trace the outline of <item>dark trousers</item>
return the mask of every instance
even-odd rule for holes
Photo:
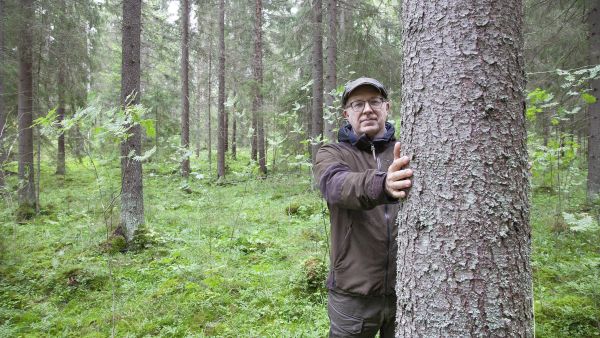
[[[360,338],[374,337],[380,331],[380,338],[390,338],[394,337],[395,327],[396,303],[396,299],[395,295],[380,296],[369,296],[363,297],[344,294],[329,290],[328,297],[328,313],[330,321],[330,326],[329,337],[362,337]]]

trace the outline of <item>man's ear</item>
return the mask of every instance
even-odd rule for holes
[[[344,108],[343,113],[344,118],[346,118],[347,119],[349,115],[346,109],[345,110]]]

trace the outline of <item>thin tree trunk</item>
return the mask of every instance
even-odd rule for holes
[[[186,178],[189,176],[190,168],[190,162],[188,154],[189,150],[189,67],[189,0],[181,0],[182,10],[182,33],[181,50],[182,54],[181,65],[182,90],[181,99],[182,106],[181,123],[181,146],[187,152],[181,164],[181,175]]]
[[[196,83],[198,84],[195,88],[197,94],[196,102],[196,106],[194,120],[198,123],[194,123],[195,135],[195,148],[196,158],[199,159],[200,155],[202,136],[201,124],[202,118],[201,114],[204,96],[204,92],[200,88],[200,84],[202,84],[202,73],[199,66],[195,73],[196,77]]]
[[[224,30],[224,22],[225,0],[219,0],[219,58],[218,81],[218,112],[219,116],[218,123],[218,152],[217,173],[219,178],[224,177],[225,173],[225,109],[224,105],[225,101],[225,53]]]
[[[20,182],[18,190],[20,215],[26,217],[31,216],[36,209],[36,204],[33,153],[33,130],[32,126],[33,104],[33,76],[32,72],[33,62],[33,55],[32,50],[33,40],[31,27],[34,21],[34,15],[33,0],[22,0],[21,5],[23,16],[21,25],[19,52],[19,83],[18,106],[18,140],[19,146],[18,169],[18,174]]]
[[[412,187],[398,214],[397,330],[396,337],[533,337],[531,246],[531,229],[529,223],[529,181],[524,112],[523,27],[523,0],[508,0],[501,3],[494,0],[434,0],[430,1],[404,0],[402,11],[403,35],[402,132],[401,136],[402,154],[411,157],[410,167],[415,171]]]
[[[5,18],[4,11],[5,9],[4,0],[0,0],[0,192],[5,188],[5,175],[3,167],[7,159],[7,151],[4,143],[5,141],[6,115],[4,100],[4,71],[5,67],[4,44],[4,33],[5,29],[4,26]]]
[[[312,10],[313,20],[313,35],[312,58],[312,76],[313,80],[312,95],[312,110],[311,133],[311,137],[313,144],[311,148],[312,163],[315,163],[316,154],[322,143],[320,140],[323,134],[323,65],[322,28],[322,0],[313,0],[313,6]]]
[[[325,105],[328,112],[328,119],[325,120],[325,137],[331,142],[335,142],[336,138],[336,130],[338,126],[337,120],[338,116],[336,107],[334,107],[335,96],[331,93],[336,89],[337,77],[337,70],[336,66],[337,56],[337,0],[328,0],[328,26],[327,51],[327,74],[325,84],[326,100]]]
[[[212,94],[212,39],[210,40],[209,53],[208,85],[207,112],[207,140],[206,138],[207,144],[208,154],[209,172],[212,172],[212,147],[211,116]]]
[[[258,116],[257,122],[258,130],[258,154],[259,170],[262,177],[266,177],[267,173],[266,160],[266,153],[264,119],[263,112],[260,112]]]
[[[592,94],[598,99],[596,103],[590,105],[588,112],[589,116],[589,121],[588,162],[587,195],[590,200],[597,198],[600,193],[600,79],[595,79],[591,81]],[[590,1],[591,6],[588,18],[588,23],[590,31],[589,40],[590,60],[591,64],[600,64],[600,4],[596,1]]]
[[[237,143],[236,139],[237,135],[237,129],[236,122],[237,118],[236,117],[236,112],[237,104],[238,103],[234,104],[232,114],[231,114],[233,122],[232,123],[232,135],[231,140],[232,146],[231,144],[232,159],[235,160],[237,159]],[[234,96],[235,98],[235,94],[234,92]]]
[[[254,40],[254,58],[253,63],[255,87],[254,92],[254,97],[252,109],[253,115],[253,125],[255,120],[256,143],[258,154],[259,169],[262,176],[266,176],[267,172],[265,156],[265,145],[264,124],[264,120],[262,108],[263,102],[262,88],[263,82],[263,67],[262,60],[263,56],[262,29],[262,0],[255,0]]]
[[[61,125],[64,119],[65,115],[65,88],[66,84],[65,77],[64,61],[60,60],[57,85],[58,97],[57,118],[57,122]],[[62,131],[58,137],[57,144],[57,162],[56,175],[65,175],[65,135]]]
[[[133,124],[129,130],[130,137],[121,143],[121,226],[128,244],[134,239],[135,232],[144,222],[142,163],[133,159],[131,155],[142,155],[141,134],[140,124]],[[140,49],[141,27],[141,10],[142,4],[141,0],[123,0],[122,47],[122,63],[121,102],[125,110],[130,105],[138,104],[140,99]]]
[[[258,112],[253,109],[252,112],[251,123],[252,129],[251,150],[251,159],[254,161],[258,161],[258,120],[257,116]]]
[[[228,109],[225,109],[224,112],[224,144],[225,152],[228,152],[229,150],[229,113]]]

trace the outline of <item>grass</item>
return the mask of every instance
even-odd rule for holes
[[[42,167],[41,199],[42,214],[29,223],[15,225],[10,211],[15,203],[7,200],[1,216],[2,255],[0,269],[0,336],[48,336],[105,337],[114,332],[118,336],[182,336],[315,337],[327,332],[328,323],[323,290],[312,288],[315,278],[322,282],[324,272],[316,276],[305,269],[305,261],[325,259],[327,254],[323,207],[317,193],[311,189],[306,173],[280,175],[264,180],[255,178],[246,158],[236,162],[228,181],[218,185],[212,178],[192,178],[185,184],[176,173],[176,165],[150,164],[145,165],[145,195],[148,247],[141,251],[110,254],[102,244],[107,239],[107,229],[102,210],[118,192],[119,167],[109,161],[99,166],[100,184],[96,182],[92,163],[69,163],[67,179],[57,180],[50,167]],[[118,224],[118,210],[113,209],[107,224],[114,227]],[[202,170],[199,161],[195,163],[196,171]]]
[[[28,223],[14,223],[16,203],[12,194],[2,201],[0,215],[0,337],[105,337],[114,334],[120,337],[172,336],[271,337],[323,337],[327,332],[326,297],[322,286],[327,258],[327,214],[318,193],[313,191],[307,169],[291,168],[284,174],[275,174],[266,179],[257,179],[257,170],[243,154],[237,161],[231,161],[227,180],[219,182],[209,175],[207,164],[198,158],[193,161],[191,178],[186,183],[178,176],[177,163],[151,162],[144,165],[146,220],[144,250],[111,253],[104,244],[110,231],[118,225],[118,207],[109,208],[110,200],[118,197],[120,168],[115,158],[97,159],[98,179],[91,162],[69,162],[65,179],[54,177],[51,160],[42,162],[41,213]],[[549,192],[536,192],[532,199],[533,254],[536,329],[537,337],[600,337],[600,253],[598,232],[579,233],[556,228],[556,195]],[[564,209],[574,213],[584,207],[583,194],[579,191],[563,201]],[[14,191],[16,183],[13,177],[9,183]]]

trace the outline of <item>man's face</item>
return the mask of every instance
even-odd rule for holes
[[[360,136],[365,133],[369,138],[382,137],[385,133],[385,122],[386,122],[390,105],[388,101],[384,101],[380,108],[373,108],[368,102],[370,100],[382,97],[381,93],[373,87],[367,85],[359,87],[352,92],[348,99],[343,112],[344,116],[351,125],[356,135]],[[356,111],[351,107],[352,103],[358,101],[366,101],[363,111]]]

